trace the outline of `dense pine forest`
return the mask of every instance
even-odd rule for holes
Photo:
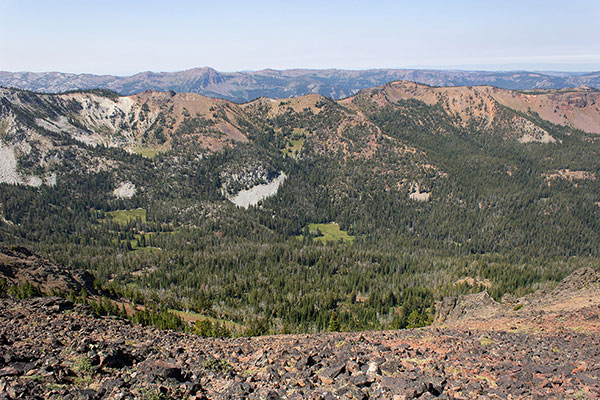
[[[445,296],[486,290],[498,301],[506,294],[521,295],[559,280],[579,266],[600,267],[600,183],[600,146],[595,135],[567,126],[552,124],[534,112],[524,113],[496,104],[492,121],[478,117],[487,104],[474,105],[469,119],[438,105],[415,99],[377,103],[369,91],[340,103],[320,97],[301,107],[277,100],[277,113],[265,100],[246,104],[244,110],[214,106],[210,119],[189,114],[178,127],[164,112],[135,140],[148,152],[134,152],[122,146],[86,145],[68,135],[35,125],[36,118],[54,118],[63,112],[77,128],[96,133],[98,129],[68,114],[82,112],[73,99],[69,109],[52,103],[41,95],[22,92],[30,107],[15,106],[4,100],[0,115],[20,120],[12,132],[3,125],[1,138],[5,146],[28,140],[31,130],[53,142],[51,151],[41,140],[29,140],[31,151],[17,160],[20,174],[57,174],[56,185],[0,184],[0,242],[28,246],[59,264],[92,271],[109,297],[144,306],[146,310],[169,310],[185,317],[195,316],[197,334],[217,335],[364,330],[425,326],[432,321],[436,302]],[[245,208],[232,204],[231,195],[270,181],[281,173],[287,177],[275,194]],[[515,122],[552,137],[554,141],[522,141]],[[244,133],[246,140],[233,141],[218,129],[222,120]],[[114,189],[125,180],[137,187],[131,196],[114,196]],[[227,144],[215,150],[189,136],[189,132]],[[135,315],[136,322],[153,323],[147,311]],[[135,118],[148,118],[153,110],[147,104]],[[94,97],[119,99],[112,94],[95,92]],[[61,162],[52,166],[46,161],[50,154]],[[164,325],[178,327],[178,321]]]

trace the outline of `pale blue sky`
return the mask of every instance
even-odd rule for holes
[[[173,71],[208,65],[222,71],[299,68],[333,68],[356,69],[381,68],[532,69],[539,70],[600,70],[600,0],[520,0],[488,1],[484,0],[384,1],[240,1],[76,0],[60,1],[0,0],[0,70],[84,72],[126,75],[141,71]]]

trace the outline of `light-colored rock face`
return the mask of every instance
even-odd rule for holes
[[[3,183],[16,184],[21,183],[21,179],[17,171],[17,161],[13,149],[9,147],[3,145],[0,140],[0,182]]]
[[[516,136],[522,135],[517,140],[521,143],[555,143],[558,141],[553,137],[545,130],[528,120],[524,118],[515,116],[512,121],[512,127],[514,131]]]
[[[544,132],[540,135],[530,134],[526,134],[517,140],[521,143],[555,143],[556,141],[557,140],[553,137],[547,132]]]
[[[140,120],[140,113],[141,105],[135,108],[135,101],[129,97],[120,97],[115,99],[84,93],[77,93],[66,96],[66,99],[75,102],[82,107],[76,115],[83,125],[91,129],[85,130],[79,129],[77,133],[69,130],[66,124],[59,124],[60,129],[71,133],[75,139],[92,146],[100,145],[112,147],[125,147],[134,145],[138,131],[147,129],[155,121],[156,115],[148,115]],[[133,122],[137,123],[134,128]]]
[[[57,174],[55,173],[53,173],[51,174],[45,178],[45,182],[47,185],[52,187],[56,185],[57,181]]]
[[[127,182],[123,182],[113,191],[113,195],[118,198],[131,198],[135,195],[136,191],[136,186],[132,183],[128,181]]]
[[[561,169],[551,173],[547,173],[543,175],[549,185],[553,180],[564,179],[573,182],[584,180],[588,180],[593,181],[597,179],[596,175],[592,172],[588,171],[579,170]]]
[[[17,159],[15,155],[15,149],[5,145],[0,141],[0,183],[16,184],[20,184],[35,187],[41,186],[45,181],[41,178],[33,175],[23,176],[18,172],[17,165]],[[54,174],[54,184],[56,181],[56,177]]]
[[[44,182],[40,177],[34,176],[27,176],[25,182],[26,185],[28,186],[37,187],[41,186]]]
[[[160,92],[146,92],[131,96],[105,96],[93,93],[83,92],[54,95],[34,94],[36,102],[18,92],[3,89],[0,93],[13,106],[31,111],[41,116],[35,118],[35,124],[39,127],[52,132],[66,134],[75,139],[90,146],[120,147],[130,151],[138,147],[159,146],[170,149],[173,135],[184,137],[186,141],[195,141],[212,150],[218,150],[233,142],[248,142],[247,138],[235,123],[240,109],[237,105],[195,94],[175,94]],[[5,116],[0,122],[0,135],[11,128]],[[160,140],[153,136],[156,131],[160,132]]]
[[[418,184],[415,184],[412,189],[412,193],[409,194],[409,198],[412,200],[417,201],[427,201],[430,199],[431,193],[429,192],[421,192]]]
[[[246,190],[242,190],[233,196],[229,197],[230,201],[239,207],[247,208],[256,205],[261,201],[276,194],[279,188],[283,183],[287,177],[283,172],[270,182],[265,184],[260,184]]]

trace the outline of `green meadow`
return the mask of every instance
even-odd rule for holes
[[[311,235],[319,235],[313,238],[324,243],[331,242],[338,242],[340,241],[350,243],[354,241],[355,237],[350,235],[345,231],[341,230],[338,223],[333,222],[329,223],[312,223],[307,226]],[[299,235],[298,238],[302,240],[303,235]]]

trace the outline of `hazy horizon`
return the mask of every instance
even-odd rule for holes
[[[391,68],[383,67],[359,68],[348,68],[326,67],[322,68],[296,67],[282,69],[272,68],[229,70],[220,70],[207,65],[203,66],[196,66],[174,70],[158,70],[146,69],[127,74],[99,73],[82,71],[46,70],[10,70],[0,69],[0,72],[17,73],[60,73],[80,75],[112,76],[121,77],[127,77],[143,73],[173,73],[206,68],[210,68],[224,74],[233,73],[247,73],[258,72],[268,70],[280,71],[301,70],[310,70],[314,71],[331,70],[359,71],[378,70],[410,70],[460,72],[525,72],[545,74],[583,74],[600,72],[600,69],[584,69],[580,70],[574,69],[553,69],[549,66],[545,69],[539,69],[539,67],[530,67],[514,68],[498,66],[490,66],[490,68],[484,68],[487,66],[448,66],[432,67],[420,66]]]

